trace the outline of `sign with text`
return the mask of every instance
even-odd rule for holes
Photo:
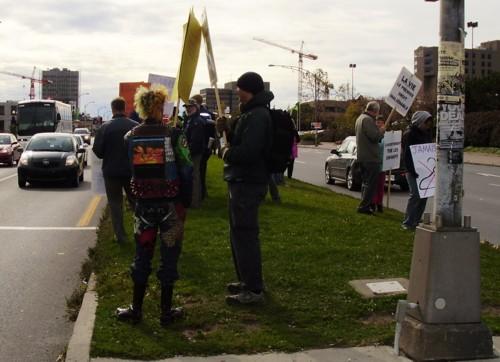
[[[439,130],[438,135],[439,139],[438,142],[440,149],[462,149],[464,146],[464,118],[465,108],[464,104],[456,104],[438,103],[438,126]]]
[[[382,170],[386,171],[400,168],[401,151],[401,147],[402,131],[389,131],[385,132],[383,142],[384,147],[383,158],[383,163]]]
[[[322,123],[320,122],[311,122],[311,128],[317,130],[322,129]]]
[[[407,68],[403,67],[388,97],[386,97],[385,102],[404,117],[406,115],[414,101],[421,87],[422,83],[419,79],[410,72]]]
[[[420,198],[426,198],[434,196],[436,180],[436,143],[428,143],[426,144],[411,145],[410,148],[415,170],[418,175],[416,181]]]

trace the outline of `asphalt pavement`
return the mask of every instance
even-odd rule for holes
[[[463,215],[470,215],[472,219],[472,226],[477,227],[480,233],[481,240],[485,240],[500,245],[500,225],[497,214],[500,210],[500,166],[500,156],[466,154],[465,160],[471,163],[464,164],[464,188]],[[293,177],[309,183],[329,188],[333,191],[351,196],[359,200],[360,196],[360,191],[348,191],[344,183],[339,182],[334,185],[326,185],[324,175],[324,165],[326,159],[335,145],[326,142],[318,147],[300,147],[299,156],[295,163]],[[389,206],[400,211],[404,212],[408,198],[408,192],[400,190],[395,184],[391,189]],[[426,212],[432,213],[434,199],[430,198],[427,203]],[[384,199],[384,205],[386,205],[387,195]]]
[[[91,193],[90,182],[91,170],[90,165],[85,171],[85,180],[78,189],[63,185],[39,186],[20,189],[17,184],[17,167],[0,167],[0,238],[2,245],[0,256],[0,361],[55,361],[60,354],[64,352],[72,332],[73,324],[66,316],[66,300],[80,283],[79,276],[81,265],[87,255],[87,249],[95,244],[96,234],[95,230],[105,202]]]

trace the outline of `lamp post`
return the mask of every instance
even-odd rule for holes
[[[472,29],[471,49],[471,58],[473,58],[470,61],[470,71],[469,73],[472,77],[473,62],[476,62],[473,60],[474,58],[474,29],[478,27],[478,23],[477,21],[473,22],[474,21],[470,21],[468,22],[467,23],[467,27]]]
[[[356,64],[355,63],[351,63],[350,65],[349,63],[349,68],[351,68],[351,99],[354,100],[354,69],[356,68]]]

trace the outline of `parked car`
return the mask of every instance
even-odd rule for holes
[[[351,190],[361,190],[361,172],[360,165],[357,161],[357,153],[356,136],[350,136],[345,138],[341,144],[337,149],[331,151],[331,155],[326,159],[324,171],[326,183],[331,184],[335,183],[337,181],[345,182],[348,189]],[[408,186],[405,175],[405,168],[400,168],[391,171],[391,182],[398,185],[403,190],[408,190]],[[386,181],[388,181],[388,172],[387,174]]]
[[[86,128],[75,128],[75,130],[73,132],[74,134],[81,135],[83,139],[84,142],[89,145],[91,144],[91,132]]]
[[[80,148],[82,148],[86,151],[78,154],[81,159],[81,163],[82,161],[85,168],[86,167],[88,163],[87,161],[88,159],[88,154],[87,150],[88,144],[84,142],[82,135],[76,134],[74,134],[75,139],[77,140],[78,146]]]
[[[10,133],[0,133],[0,163],[7,164],[11,166],[18,162],[21,156],[23,150],[15,135]]]
[[[67,181],[73,186],[77,188],[84,178],[83,161],[77,156],[85,151],[84,147],[80,149],[74,136],[70,134],[60,133],[39,133],[32,137],[26,147],[19,161],[18,168],[18,184],[20,188],[24,188],[27,182],[40,181]]]

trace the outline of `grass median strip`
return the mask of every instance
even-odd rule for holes
[[[92,356],[140,359],[157,359],[180,355],[209,355],[225,353],[253,353],[273,350],[286,351],[334,346],[353,346],[392,342],[394,327],[393,317],[398,297],[387,297],[374,300],[361,298],[348,284],[349,280],[395,277],[408,277],[412,252],[413,234],[400,229],[401,213],[390,209],[375,217],[355,213],[358,200],[347,196],[336,194],[327,189],[292,180],[280,189],[283,202],[278,205],[271,202],[269,196],[261,209],[260,220],[264,275],[267,291],[267,303],[260,307],[231,307],[224,304],[225,284],[235,279],[228,238],[226,184],[221,180],[222,163],[213,157],[210,161],[207,181],[209,194],[201,209],[189,211],[183,250],[179,266],[181,278],[175,289],[175,303],[186,307],[187,317],[166,329],[159,326],[159,285],[153,273],[145,301],[143,322],[135,326],[118,322],[113,315],[115,308],[130,303],[132,283],[129,276],[129,267],[134,254],[134,245],[120,246],[112,242],[113,234],[109,218],[104,219],[98,231],[98,240],[94,255],[99,299],[92,345]],[[485,307],[484,319],[493,332],[500,333],[500,291],[496,284],[500,261],[500,252],[484,244],[482,248],[482,296]],[[132,219],[127,213],[127,232],[132,236]],[[159,255],[157,248],[155,257],[156,269]]]

